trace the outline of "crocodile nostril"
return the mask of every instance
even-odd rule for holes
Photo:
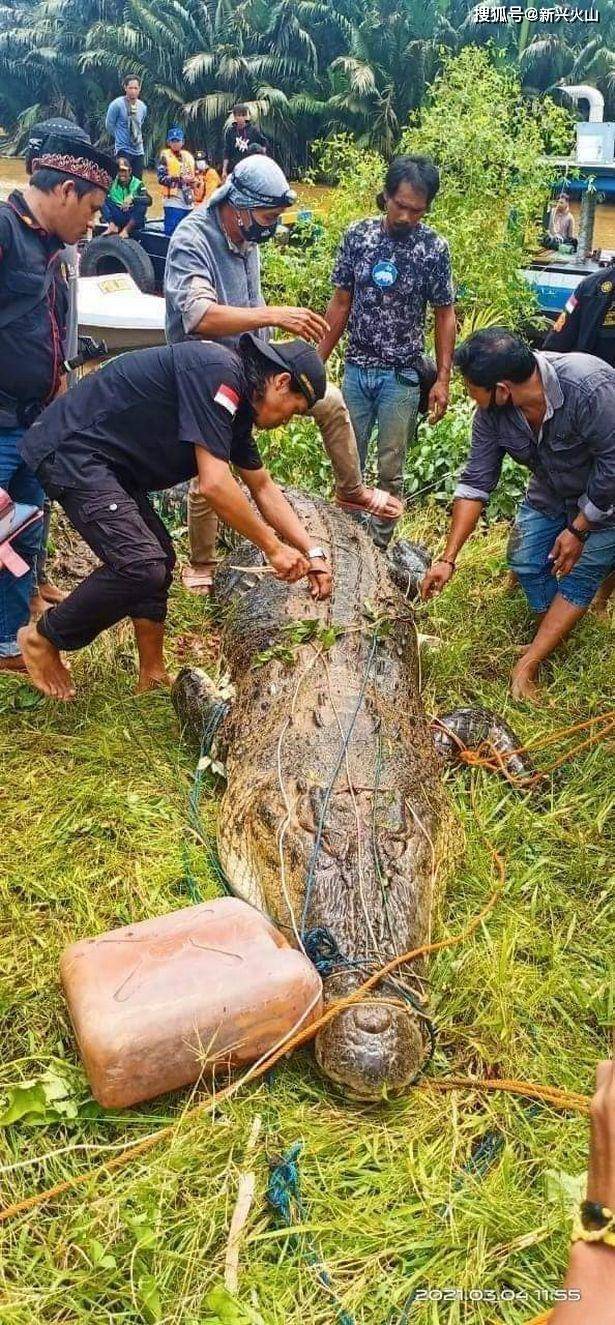
[[[362,1031],[375,1034],[384,1032],[391,1025],[391,1013],[389,1008],[383,1005],[375,1003],[367,1003],[357,1006],[354,1012],[354,1017],[357,1027]]]

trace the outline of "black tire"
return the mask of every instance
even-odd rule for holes
[[[105,275],[120,272],[126,272],[131,276],[142,292],[150,294],[155,292],[156,284],[154,269],[151,259],[138,242],[129,238],[122,239],[114,235],[96,237],[86,245],[81,257],[80,274],[85,277]]]

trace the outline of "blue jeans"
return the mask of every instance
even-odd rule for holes
[[[113,223],[121,231],[128,223],[132,223],[133,231],[144,227],[147,208],[147,203],[143,202],[134,204],[131,209],[125,210],[107,197],[101,210],[101,216],[107,222]]]
[[[508,546],[508,560],[510,568],[517,576],[531,608],[538,613],[545,613],[558,593],[575,606],[585,608],[589,606],[601,583],[615,567],[615,528],[596,529],[590,536],[583,548],[582,555],[569,573],[558,580],[552,572],[552,564],[547,558],[557,537],[567,525],[566,516],[548,516],[524,500],[519,508]]]
[[[0,657],[17,656],[20,651],[16,641],[16,635],[19,628],[29,621],[29,604],[34,588],[36,563],[42,543],[42,525],[38,520],[12,541],[14,548],[30,566],[30,573],[18,578],[5,569],[0,569]],[[17,444],[26,429],[17,428],[12,430],[0,430],[0,484],[16,502],[42,507],[44,499],[44,493],[42,487],[23,461],[17,450]]]
[[[166,236],[171,236],[177,227],[184,218],[189,215],[191,209],[182,204],[176,205],[172,202],[165,202],[163,206],[163,218],[164,232]]]
[[[347,362],[342,383],[342,390],[350,415],[356,438],[362,472],[365,468],[369,443],[376,427],[379,486],[398,498],[403,495],[403,478],[406,454],[415,432],[420,394],[418,375],[411,369],[398,371],[385,368],[362,368]],[[395,522],[370,516],[370,531],[376,545],[386,548],[392,535]]]

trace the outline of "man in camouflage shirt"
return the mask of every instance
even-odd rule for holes
[[[415,432],[420,395],[420,374],[427,304],[434,308],[437,378],[429,393],[430,419],[435,423],[446,412],[455,339],[454,295],[448,246],[422,219],[439,188],[439,171],[426,157],[402,156],[393,160],[387,172],[384,190],[378,200],[385,215],[352,224],[341,242],[332,277],[335,290],[325,315],[330,330],[319,346],[320,355],[326,360],[348,326],[348,340],[342,389],[351,417],[363,469],[371,436],[376,428],[379,487],[398,497],[402,495],[406,452]],[[377,545],[386,548],[394,529],[393,521],[371,516],[371,532]]]

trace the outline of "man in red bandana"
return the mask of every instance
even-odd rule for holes
[[[102,205],[115,168],[111,158],[71,136],[58,135],[47,138],[32,165],[32,175],[23,191],[15,190],[0,207],[0,485],[16,503],[34,507],[43,506],[44,492],[17,450],[23,433],[62,387],[65,371],[68,294],[60,260],[64,247],[81,239]],[[17,631],[28,621],[36,561],[41,542],[41,522],[32,522],[13,541],[14,549],[30,568],[27,574],[19,576],[0,565],[0,670],[25,671],[25,666],[17,640]]]

